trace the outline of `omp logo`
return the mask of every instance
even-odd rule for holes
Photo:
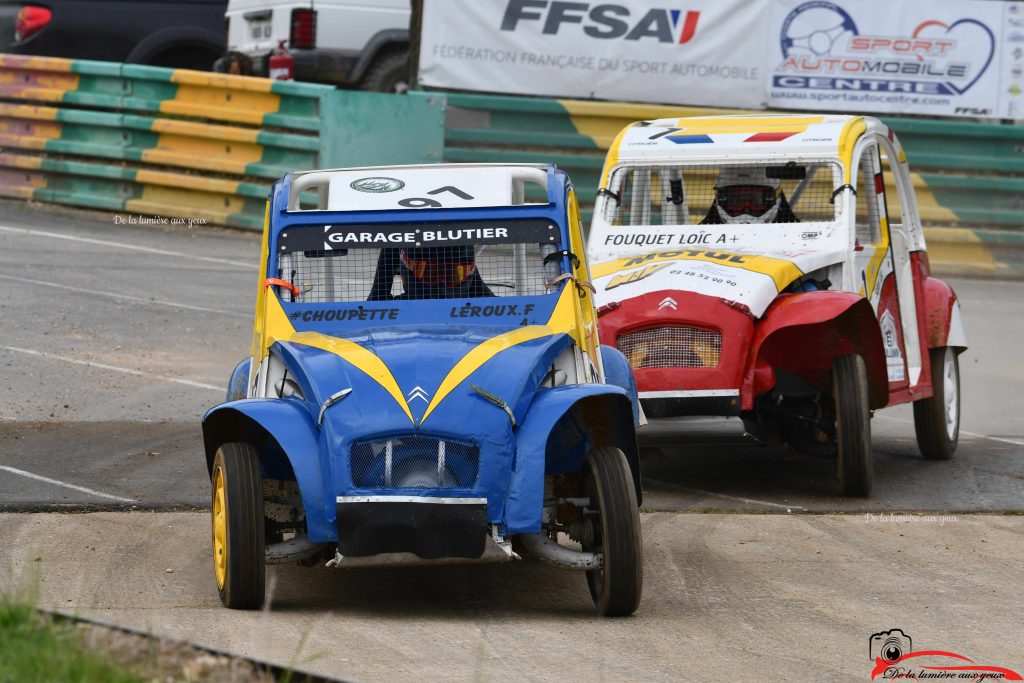
[[[673,310],[677,310],[677,302],[670,297],[667,297],[661,301],[658,306],[658,310],[662,310],[667,308],[671,308]]]
[[[421,386],[415,386],[406,396],[409,403],[418,398],[422,400],[426,403],[429,403],[430,396]]]
[[[650,8],[642,16],[634,17],[628,7],[611,3],[589,4],[591,3],[541,0],[509,0],[500,27],[501,31],[516,31],[521,22],[542,22],[542,34],[557,35],[563,24],[580,24],[584,34],[595,39],[620,39],[636,41],[643,39],[651,39],[663,43],[685,44],[693,38],[696,32],[700,12],[674,9]]]

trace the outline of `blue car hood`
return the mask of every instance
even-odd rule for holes
[[[448,324],[441,326],[393,326],[340,338],[313,333],[299,333],[273,346],[301,388],[314,420],[325,401],[335,393],[349,388],[353,391],[340,401],[347,416],[345,423],[365,425],[367,431],[409,428],[460,432],[474,413],[503,410],[486,399],[473,386],[501,399],[511,408],[517,421],[522,421],[537,388],[557,356],[573,342],[569,335],[544,327],[455,326]]]

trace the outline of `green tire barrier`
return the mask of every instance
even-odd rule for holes
[[[428,98],[412,100],[373,93],[346,93],[327,86],[134,65],[0,54],[0,196],[167,217],[202,219],[210,223],[252,229],[262,229],[265,201],[272,180],[289,171],[334,166],[435,162],[441,159],[444,141],[443,101]],[[387,131],[386,144],[381,144],[382,131]]]

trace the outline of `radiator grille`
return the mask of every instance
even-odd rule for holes
[[[620,335],[617,339],[617,347],[629,360],[631,366],[634,370],[652,368],[690,368],[717,367],[720,359],[722,342],[721,332],[693,327],[679,326],[665,326],[639,330]]]
[[[380,489],[397,488],[461,489],[473,487],[477,480],[479,465],[479,448],[473,444],[419,435],[397,437],[357,442],[352,446],[350,462],[352,479],[355,487]]]

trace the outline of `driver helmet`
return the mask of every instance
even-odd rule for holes
[[[775,219],[780,207],[781,192],[778,179],[769,178],[764,167],[752,166],[750,167],[726,167],[720,170],[716,185],[715,208],[722,222],[732,224],[761,223],[770,223]]]
[[[457,288],[463,285],[476,270],[473,246],[459,246],[457,247],[423,247],[402,249],[400,255],[403,279],[407,286],[420,286],[432,288]]]

